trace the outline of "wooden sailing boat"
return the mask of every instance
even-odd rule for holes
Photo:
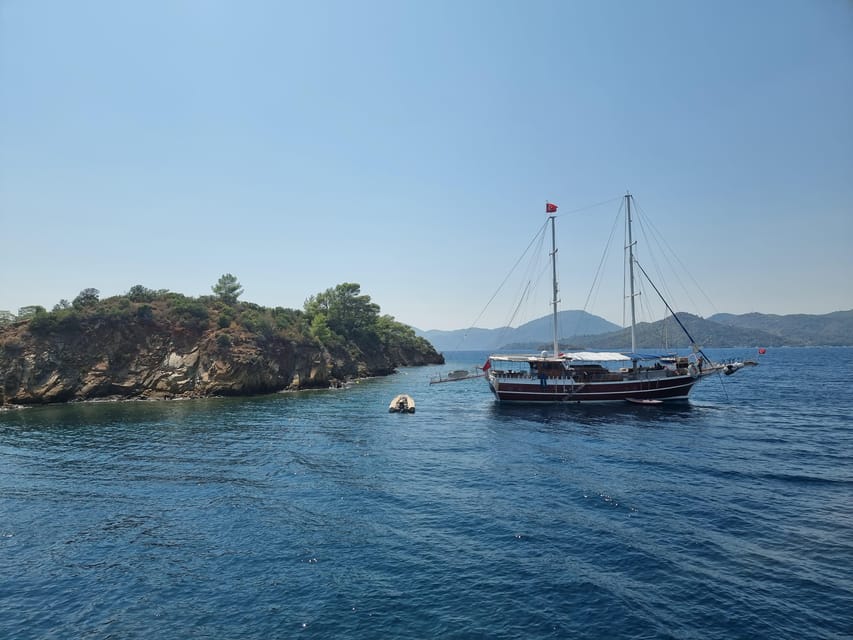
[[[562,353],[558,351],[557,328],[557,309],[556,244],[555,221],[557,205],[545,203],[551,226],[551,253],[553,292],[553,353],[544,351],[537,355],[491,355],[484,366],[489,387],[497,401],[504,403],[617,403],[659,404],[663,402],[686,400],[697,380],[725,369],[725,365],[712,362],[704,353],[636,260],[633,251],[631,212],[632,196],[625,195],[627,217],[627,243],[630,290],[631,324],[631,353],[583,352]],[[639,354],[636,349],[635,266],[642,272],[692,344],[692,355],[677,358]]]

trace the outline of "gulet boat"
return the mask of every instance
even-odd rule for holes
[[[553,296],[553,351],[532,355],[492,354],[483,366],[489,387],[499,403],[611,403],[660,404],[666,402],[687,400],[695,384],[703,378],[721,371],[729,375],[742,367],[712,362],[696,342],[635,258],[631,226],[631,210],[632,198],[629,193],[625,196],[626,216],[626,247],[630,278],[631,351],[626,353],[589,351],[559,352],[557,335],[557,287],[555,218],[558,205],[545,203],[551,229],[551,253]],[[693,353],[680,357],[639,353],[636,347],[635,268],[645,277],[690,341]]]

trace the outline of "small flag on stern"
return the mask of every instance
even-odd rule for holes
[[[555,204],[548,202],[546,202],[546,213],[556,213],[558,206]]]
[[[481,369],[485,372],[489,370],[491,366],[491,364],[490,359],[487,359],[487,360]]]

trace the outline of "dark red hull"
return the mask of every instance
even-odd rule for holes
[[[537,381],[530,379],[502,379],[490,376],[489,385],[497,400],[508,403],[581,403],[624,402],[630,400],[656,400],[665,401],[686,400],[697,379],[689,374],[648,379],[582,383],[572,383],[571,379],[549,380],[546,386],[540,386]]]

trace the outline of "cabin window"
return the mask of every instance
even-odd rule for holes
[[[506,362],[496,361],[492,360],[491,370],[495,375],[505,377],[518,377],[527,373],[524,364],[525,363],[513,362]]]

